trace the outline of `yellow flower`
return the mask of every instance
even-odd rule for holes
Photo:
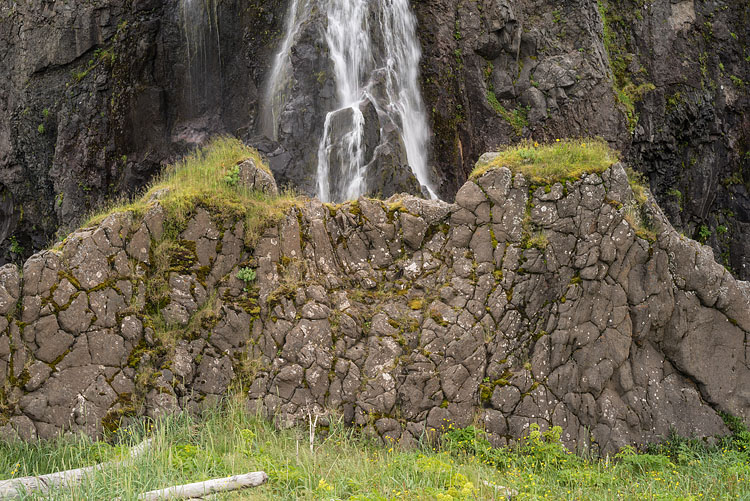
[[[321,478],[318,485],[318,490],[330,491],[333,490],[333,486],[332,486],[325,481],[325,479]]]
[[[560,139],[558,138],[557,137],[556,142],[560,142]]]

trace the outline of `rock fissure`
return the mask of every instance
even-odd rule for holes
[[[245,248],[243,224],[199,206],[168,239],[154,229],[174,226],[156,201],[142,218],[116,212],[96,227],[77,231],[56,249],[32,256],[21,271],[10,265],[0,269],[0,298],[8,298],[7,323],[0,333],[0,368],[4,433],[48,437],[66,429],[94,434],[114,428],[122,417],[204,409],[242,381],[252,405],[286,425],[303,420],[311,407],[339,410],[348,422],[409,445],[431,433],[481,420],[496,446],[522,436],[531,424],[563,427],[565,444],[575,450],[590,446],[591,436],[601,453],[657,440],[673,428],[685,435],[709,436],[726,431],[717,410],[750,419],[750,399],[742,383],[748,379],[747,336],[750,325],[747,285],[734,279],[712,259],[711,250],[676,234],[655,205],[646,206],[659,237],[653,243],[642,240],[626,218],[626,209],[606,203],[615,196],[627,201],[632,195],[624,170],[618,164],[603,173],[540,189],[504,168],[491,170],[459,190],[456,205],[404,196],[383,202],[365,199],[335,207],[307,201],[264,231],[254,248]],[[255,282],[239,280],[240,269],[254,268]],[[530,246],[523,234],[529,229],[545,238]],[[553,198],[556,211],[540,210]]]

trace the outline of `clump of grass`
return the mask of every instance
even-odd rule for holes
[[[634,196],[634,200],[625,206],[625,219],[635,231],[638,237],[651,242],[656,241],[658,235],[654,229],[650,215],[647,209],[647,196],[646,179],[643,174],[629,167],[626,170],[628,181]]]
[[[157,197],[164,208],[170,225],[178,230],[185,226],[197,207],[203,207],[219,217],[245,219],[246,232],[245,243],[251,247],[257,242],[265,228],[282,218],[300,200],[296,193],[287,191],[278,196],[272,196],[240,185],[233,181],[238,163],[251,158],[258,167],[271,173],[257,151],[246,146],[234,137],[217,137],[206,146],[194,152],[175,164],[168,167],[152,182],[143,195],[132,200],[118,200],[108,207],[93,214],[84,222],[83,227],[95,225],[114,212],[130,211],[137,215],[144,214]]]
[[[524,240],[523,245],[525,249],[535,248],[539,250],[544,251],[548,247],[549,243],[548,237],[541,231],[538,231],[532,234],[529,233]]]
[[[635,170],[629,166],[626,170],[629,184],[637,202],[642,205],[647,202],[646,189],[647,182],[645,177],[642,173]]]
[[[522,106],[510,111],[505,108],[498,100],[493,90],[487,91],[487,98],[488,102],[498,115],[500,115],[514,130],[517,135],[521,136],[523,132],[523,129],[529,125],[528,118],[529,107]]]
[[[349,499],[353,500],[414,499],[464,500],[505,498],[509,488],[518,492],[517,499],[746,499],[750,494],[750,460],[744,428],[714,447],[695,440],[669,438],[663,447],[655,447],[643,453],[627,447],[614,458],[587,458],[573,455],[561,445],[561,429],[556,427],[545,431],[532,423],[529,435],[512,447],[493,448],[484,431],[473,426],[458,430],[448,423],[442,441],[424,441],[417,449],[403,450],[390,441],[384,445],[352,428],[345,426],[340,418],[331,415],[328,426],[317,430],[311,450],[307,431],[300,428],[277,430],[271,423],[247,412],[241,399],[229,397],[224,405],[209,410],[199,419],[185,414],[168,417],[155,423],[143,420],[109,438],[111,443],[93,442],[83,437],[67,437],[47,442],[0,442],[0,479],[48,473],[126,457],[128,449],[148,437],[154,442],[146,454],[130,462],[106,467],[86,477],[80,485],[51,492],[49,499],[136,499],[138,494],[159,488],[259,470],[269,473],[269,482],[259,488],[221,495],[217,499]]]
[[[583,140],[566,139],[547,144],[541,144],[526,140],[517,145],[500,152],[497,156],[487,163],[477,165],[469,178],[475,179],[494,168],[506,167],[515,173],[521,173],[529,179],[533,184],[551,184],[578,179],[585,173],[601,173],[618,161],[618,154],[610,148],[606,141],[599,139]]]
[[[423,309],[425,303],[424,298],[420,297],[413,299],[409,301],[408,306],[413,310],[419,310]]]

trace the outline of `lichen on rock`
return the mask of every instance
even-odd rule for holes
[[[712,250],[676,233],[649,195],[642,202],[654,238],[643,239],[627,218],[627,207],[636,199],[622,164],[541,185],[502,166],[478,174],[459,191],[454,204],[402,195],[383,201],[366,198],[336,206],[300,199],[293,201],[237,191],[222,203],[208,192],[173,189],[164,199],[111,214],[97,225],[74,233],[59,248],[30,258],[20,287],[9,268],[0,296],[21,301],[23,320],[12,310],[0,338],[0,368],[6,382],[0,401],[10,429],[47,438],[65,429],[97,433],[129,415],[195,411],[215,403],[228,389],[245,389],[249,404],[284,425],[301,421],[312,407],[339,410],[347,422],[408,445],[448,427],[483,422],[493,443],[500,446],[523,436],[532,424],[563,427],[562,440],[571,450],[609,452],[658,440],[674,429],[682,435],[706,437],[727,432],[718,412],[728,412],[750,422],[747,334],[750,330],[750,289],[713,260]],[[137,234],[150,235],[146,254],[129,245]],[[76,274],[85,262],[93,276]],[[88,260],[77,257],[83,251],[102,258]]]

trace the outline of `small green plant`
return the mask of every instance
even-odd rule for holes
[[[257,277],[256,272],[253,268],[249,267],[244,267],[239,270],[236,277],[244,282],[248,286],[254,282]]]
[[[728,230],[727,226],[723,225],[719,225],[717,228],[717,232],[719,235],[723,235],[727,233],[728,231]]]
[[[41,134],[45,134],[46,129],[45,128],[44,124],[39,124],[37,128],[38,133]]]
[[[741,88],[739,89],[744,89],[744,88],[746,84],[742,79],[734,75],[730,75],[730,79],[736,87]]]
[[[20,255],[24,253],[24,247],[20,244],[15,236],[11,236],[9,240],[10,240],[10,243],[9,250],[14,254]]]
[[[527,237],[523,245],[527,249],[535,248],[542,251],[545,251],[549,244],[548,238],[543,232],[539,231]]]
[[[42,112],[42,115],[45,119],[49,117],[50,112],[48,108],[44,108]]]
[[[642,205],[647,202],[646,188],[647,184],[647,180],[644,174],[630,167],[626,169],[629,184],[638,203]]]
[[[708,239],[711,235],[711,231],[708,227],[708,226],[704,224],[700,226],[698,233],[699,241],[702,243],[706,243]]]
[[[239,169],[240,171],[239,165],[235,165],[234,167],[230,169],[224,178],[224,182],[228,185],[232,187],[236,187],[239,183]]]
[[[499,115],[514,129],[515,133],[520,137],[523,133],[523,129],[529,125],[528,118],[529,107],[524,106],[520,106],[514,110],[510,111],[503,107],[492,90],[488,90],[487,95],[487,100],[490,105],[495,111]]]

